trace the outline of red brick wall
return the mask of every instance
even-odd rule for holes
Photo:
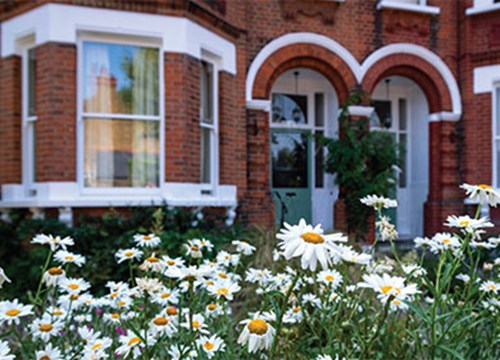
[[[0,58],[0,184],[13,183],[20,183],[22,178],[21,167],[22,154],[21,151],[21,119],[22,115],[21,102],[21,59],[17,56],[11,56],[7,58]]]
[[[76,51],[76,45],[48,43],[37,47],[36,52],[37,61],[36,108],[36,114],[38,119],[35,126],[36,132],[36,146],[37,160],[36,165],[37,181],[41,182],[50,181],[76,181]]]

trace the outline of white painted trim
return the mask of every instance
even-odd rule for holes
[[[258,72],[261,67],[268,58],[274,53],[280,49],[287,46],[300,43],[311,44],[317,45],[323,47],[328,50],[337,55],[344,61],[353,73],[357,81],[361,82],[362,77],[361,76],[359,63],[353,55],[343,46],[334,40],[326,36],[315,33],[303,32],[292,33],[286,34],[273,40],[262,48],[252,62],[249,68],[246,79],[246,100],[248,102],[253,100],[252,93],[253,85]]]
[[[396,0],[380,0],[377,5],[377,10],[386,9],[392,9],[409,11],[423,13],[436,15],[440,13],[440,8],[435,6],[431,6],[419,4],[414,4],[400,1]]]
[[[253,100],[248,100],[246,104],[247,109],[253,110],[257,110],[269,112],[271,109],[271,102],[270,100],[266,100],[252,99]]]
[[[474,4],[474,6],[466,9],[465,13],[469,16],[500,10],[500,3],[486,2],[486,4],[485,5],[479,4]]]
[[[348,111],[350,115],[355,116],[367,117],[369,118],[372,114],[374,110],[374,107],[364,106],[348,106]]]
[[[438,71],[445,82],[450,93],[452,104],[452,110],[454,113],[461,114],[462,110],[461,96],[457,82],[451,71],[443,60],[433,52],[424,47],[418,45],[406,43],[399,43],[385,46],[379,49],[366,58],[361,66],[362,77],[364,77],[370,68],[380,60],[388,56],[395,54],[410,54],[418,57],[426,61]]]
[[[160,193],[149,195],[137,190],[133,193],[126,194],[84,195],[80,193],[78,184],[74,182],[48,182],[46,183],[36,183],[37,196],[31,198],[24,196],[24,187],[19,184],[8,184],[2,185],[3,198],[0,202],[0,207],[5,209],[14,208],[93,207],[116,207],[160,205],[165,204],[173,206],[190,206],[237,207],[237,187],[233,185],[218,185],[216,195],[212,194],[205,195],[203,184],[187,183],[164,183]]]
[[[452,112],[458,114],[462,114],[462,107],[460,91],[456,80],[451,71],[443,60],[435,53],[421,46],[408,43],[400,43],[388,45],[377,50],[367,57],[361,65],[347,49],[332,39],[325,36],[313,33],[300,32],[298,33],[290,33],[275,39],[262,48],[250,65],[246,79],[246,95],[247,107],[261,110],[261,105],[260,101],[268,101],[263,99],[253,99],[252,91],[256,76],[259,70],[264,63],[273,53],[286,46],[302,43],[314,44],[325,48],[343,59],[351,70],[360,85],[364,77],[370,68],[380,60],[391,55],[404,53],[413,55],[423,59],[436,69],[442,77],[446,84],[452,101]]]
[[[456,121],[460,120],[461,116],[461,114],[454,113],[452,112],[440,112],[436,113],[433,113],[429,115],[429,122],[446,121]]]
[[[474,83],[473,88],[474,94],[487,93],[493,91],[496,83],[500,82],[500,64],[493,65],[478,67],[474,68],[473,72],[474,80],[473,78]]]
[[[27,36],[34,35],[35,41],[35,46],[49,42],[55,42],[76,44],[79,36],[78,32],[91,32],[96,33],[119,34],[123,36],[160,39],[164,51],[187,54],[201,60],[203,49],[217,49],[216,53],[222,58],[220,69],[232,74],[236,74],[236,48],[234,44],[218,35],[186,18],[170,16],[78,6],[55,4],[45,4],[10,19],[1,24],[1,56],[6,57],[18,53],[18,42]]]
[[[492,101],[492,107],[491,105],[492,113],[492,144],[491,148],[492,152],[492,186],[498,189],[498,180],[500,175],[497,170],[498,169],[497,165],[498,159],[497,150],[497,141],[500,140],[500,136],[497,135],[498,128],[497,127],[497,116],[500,116],[500,114],[497,114],[500,110],[497,105],[498,97],[500,98],[500,86],[498,85],[491,90]]]

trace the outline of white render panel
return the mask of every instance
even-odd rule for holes
[[[474,94],[476,94],[492,92],[495,84],[496,83],[500,82],[500,64],[496,65],[493,65],[474,68],[474,84],[473,88],[474,90]]]

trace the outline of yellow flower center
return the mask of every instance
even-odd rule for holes
[[[113,313],[112,315],[111,313],[111,318],[114,319],[118,319],[120,316],[120,314],[118,313]]]
[[[225,255],[225,259],[228,260],[232,259],[231,258],[231,256],[229,255]]]
[[[495,290],[496,288],[497,287],[493,284],[490,284],[488,287],[489,290]]]
[[[144,235],[143,238],[143,240],[148,241],[152,239],[152,236],[148,235]]]
[[[125,250],[124,255],[127,257],[132,257],[134,254],[134,252],[130,250],[126,251]]]
[[[175,265],[175,261],[171,260],[168,260],[166,261],[168,265],[172,266]]]
[[[301,237],[305,242],[313,244],[321,244],[325,242],[324,238],[320,235],[316,233],[310,232],[308,232],[303,234],[302,233]]]
[[[207,306],[207,307],[210,311],[214,311],[217,307],[217,305],[212,303]]]
[[[69,261],[73,261],[75,259],[74,256],[69,255],[65,257],[65,260]]]
[[[171,295],[170,293],[166,292],[167,293],[162,293],[160,296],[160,298],[165,299],[170,297]]]
[[[214,285],[214,282],[210,280],[208,280],[207,282],[206,280],[206,285],[209,286]]]
[[[126,302],[124,301],[118,301],[117,304],[119,306],[125,306],[126,304]]]
[[[391,302],[395,305],[399,305],[402,303],[398,300],[396,299]]]
[[[53,267],[49,269],[48,272],[50,275],[55,276],[61,275],[65,272],[59,267]]]
[[[148,260],[146,261],[155,263],[159,262],[159,259],[154,256],[151,256],[146,259]]]
[[[166,313],[170,316],[177,315],[178,312],[176,308],[174,307],[168,307],[166,311]]]
[[[198,321],[194,320],[192,321],[192,325],[195,329],[199,329],[201,325]]]
[[[141,342],[141,341],[139,337],[134,337],[130,339],[128,343],[128,347],[129,345],[130,347],[135,345]]]
[[[39,330],[43,332],[49,332],[53,329],[53,325],[51,324],[42,324],[39,326]]]
[[[334,280],[334,276],[332,275],[326,275],[325,278],[325,280],[330,282]]]
[[[79,285],[74,283],[70,284],[69,283],[68,288],[70,288],[72,290],[77,290],[79,287]]]
[[[207,342],[203,344],[203,346],[207,351],[208,349],[208,351],[213,349],[214,348],[214,344],[208,341]]]
[[[229,291],[228,290],[227,288],[220,288],[217,290],[217,294],[220,295],[227,295]]]
[[[227,275],[226,274],[221,272],[221,273],[218,274],[219,277],[226,279],[227,277]]]
[[[75,294],[73,294],[69,296],[70,300],[75,301],[79,299],[79,295]]]
[[[301,308],[300,307],[296,307],[291,310],[295,313],[297,313],[301,311]]]
[[[4,313],[8,316],[13,317],[19,315],[21,311],[17,309],[11,309],[7,311]]]
[[[63,312],[59,309],[55,309],[57,310],[54,310],[53,314],[54,316],[58,316],[63,315]]]
[[[463,220],[459,222],[459,225],[465,227],[469,226],[470,222],[469,220]]]
[[[268,329],[268,325],[266,321],[262,319],[256,318],[258,319],[251,320],[248,324],[247,326],[250,333],[260,335],[267,333]]]
[[[197,251],[195,252],[199,251],[199,247],[195,245],[193,245],[192,247],[191,245],[191,250],[193,251]]]
[[[446,238],[441,241],[445,244],[449,244],[451,241],[452,240]]]
[[[493,189],[492,186],[484,184],[478,184],[480,185],[476,185],[480,188],[484,190],[489,190]]]
[[[400,293],[400,289],[392,286],[393,285],[384,285],[386,286],[381,286],[380,288],[383,293],[386,294],[393,290],[395,290],[398,295]]]
[[[91,351],[96,351],[98,349],[102,347],[102,343],[99,342],[93,345],[91,349],[93,350]]]
[[[40,360],[51,360],[51,358],[47,355],[45,355],[41,357]]]
[[[158,326],[163,326],[167,325],[169,321],[164,317],[158,317],[153,320],[153,323]]]
[[[113,299],[118,296],[119,293],[117,292],[112,292],[110,295],[111,299]]]

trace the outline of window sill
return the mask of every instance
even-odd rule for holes
[[[3,199],[0,203],[0,208],[45,208],[76,207],[119,207],[167,205],[183,207],[196,207],[200,206],[221,207],[237,207],[237,187],[233,185],[221,185],[214,187],[211,194],[207,194],[205,185],[190,183],[167,183],[154,194],[145,195],[138,189],[136,195],[130,193],[118,194],[81,194],[80,188],[76,182],[48,182],[34,184],[35,196],[26,196],[25,187],[19,184],[6,184],[2,186]]]
[[[426,14],[439,15],[440,11],[439,7],[423,5],[413,4],[402,2],[395,0],[380,0],[377,6],[377,10],[389,9],[409,11],[414,12]]]
[[[484,6],[477,6],[466,9],[466,15],[470,16],[473,15],[479,14],[500,10],[500,3],[495,3],[490,5]]]

